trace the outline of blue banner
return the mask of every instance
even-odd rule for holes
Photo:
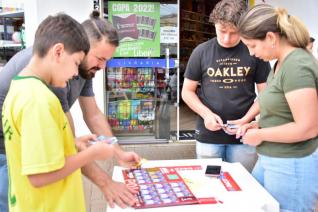
[[[112,59],[107,62],[107,66],[108,68],[117,67],[147,67],[162,68],[166,68],[166,59],[133,59],[129,58],[131,59]],[[174,59],[170,59],[169,62],[169,68],[175,68],[175,61]]]

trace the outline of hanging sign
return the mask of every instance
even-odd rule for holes
[[[167,63],[166,59],[136,59],[131,58],[127,59],[112,59],[108,61],[106,67],[110,68],[119,67],[150,67],[165,68],[167,67]],[[170,68],[174,68],[176,64],[174,59],[169,59],[169,66]]]
[[[109,21],[112,22],[113,26],[117,29],[120,41],[120,45],[116,50],[114,57],[160,57],[160,3],[150,2],[121,2],[111,1],[108,3],[109,15]]]

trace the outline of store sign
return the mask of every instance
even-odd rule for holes
[[[161,27],[160,32],[160,37],[161,43],[177,43],[178,41],[178,32],[177,27],[165,26],[166,27]]]
[[[165,59],[112,59],[107,62],[107,66],[108,68],[121,67],[149,67],[166,68],[167,60]],[[169,68],[174,68],[176,64],[174,59],[169,59]]]
[[[109,13],[109,20],[114,26],[118,32],[120,43],[119,47],[116,50],[114,57],[160,57],[160,3],[144,2],[119,2],[111,1],[108,3]]]

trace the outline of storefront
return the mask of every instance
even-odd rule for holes
[[[182,101],[180,97],[184,72],[188,58],[195,46],[215,36],[213,24],[209,23],[209,13],[219,0],[211,1],[180,1],[162,0],[160,1],[107,1],[99,2],[99,6],[104,15],[118,30],[120,39],[120,44],[112,60],[108,62],[104,78],[105,113],[114,132],[120,139],[121,143],[156,143],[182,139],[193,140],[196,116]]]
[[[179,98],[177,91],[176,77],[178,72],[176,63],[178,60],[178,19],[179,9],[177,1],[136,1],[132,2],[122,1],[104,1],[101,7],[105,17],[112,23],[119,33],[120,44],[116,51],[112,60],[108,61],[104,75],[105,105],[105,113],[114,133],[119,139],[121,143],[164,143],[169,141],[171,137],[171,129],[177,122],[177,117],[170,115],[177,113],[178,100]]]
[[[32,45],[35,31],[37,26],[47,15],[62,11],[72,16],[81,22],[87,18],[93,8],[101,10],[104,17],[119,26],[124,27],[119,29],[120,33],[121,45],[114,56],[114,59],[107,64],[106,72],[101,72],[96,75],[94,82],[97,103],[104,112],[113,128],[114,133],[127,143],[142,142],[156,143],[171,140],[193,140],[195,125],[196,114],[189,109],[183,102],[180,96],[183,80],[183,75],[190,55],[196,46],[216,36],[213,24],[209,23],[209,14],[219,0],[147,0],[123,1],[89,0],[81,1],[81,4],[74,0],[39,1],[31,0],[24,3],[24,11],[20,13],[25,22],[26,36],[26,46]],[[312,36],[316,37],[316,20],[310,18],[308,8],[314,8],[317,3],[312,0],[301,8],[290,6],[289,1],[266,0],[265,2],[276,6],[287,7],[289,11],[303,19],[308,26]],[[89,132],[80,115],[74,117],[76,125],[76,135],[82,135]],[[74,105],[71,112],[75,114],[80,114],[80,106]],[[249,0],[249,4],[257,4],[265,1],[260,0]],[[125,21],[134,20],[130,28]],[[131,5],[133,10],[129,10],[126,4]],[[133,32],[128,36],[124,33],[128,31]]]

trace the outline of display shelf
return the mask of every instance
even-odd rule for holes
[[[21,35],[15,34],[13,33],[17,32],[21,32],[24,20],[24,11],[20,9],[15,9],[17,10],[8,11],[4,11],[0,13],[0,26],[1,24],[3,29],[0,35],[0,58],[5,61],[7,61],[17,52],[23,48],[24,48],[24,44],[23,41],[19,42],[20,39],[21,41]]]
[[[215,33],[204,31],[198,31],[194,29],[183,29],[180,31],[187,31],[191,32],[200,33],[211,35],[213,35],[214,37]]]
[[[16,11],[12,11],[2,12],[0,13],[0,17],[13,18],[23,18],[24,16],[24,12],[23,10],[20,10]]]
[[[148,132],[153,132],[154,121],[155,117],[155,101],[150,99],[145,99],[141,100],[135,99],[129,100],[123,100],[113,101],[109,103],[108,107],[108,112],[107,116],[109,122],[112,127],[113,131],[117,132],[136,133],[145,132],[150,131]]]
[[[181,10],[181,31],[195,32],[196,33],[205,34],[214,36],[215,35],[215,31],[214,26],[213,24],[209,22],[209,17],[200,13],[196,13],[191,11]],[[186,35],[181,35],[181,37],[184,36],[188,36]],[[203,37],[205,36],[200,36]]]
[[[214,24],[209,22],[209,16],[201,13],[185,10],[181,10],[181,14],[180,21],[181,24],[180,29],[180,61],[186,65],[187,61],[193,50],[196,46],[216,36]]]
[[[166,87],[166,83],[164,79],[164,69],[160,68],[140,67],[136,68],[130,67],[119,67],[115,68],[108,68],[106,82],[107,100],[108,104],[107,115],[108,120],[115,134],[126,135],[153,135],[155,130],[155,121],[157,106],[157,102],[160,97],[162,90]]]
[[[196,43],[197,41],[196,40],[184,39],[180,39],[181,42],[192,42]]]
[[[182,18],[183,21],[186,21],[198,23],[206,25],[214,25],[211,23],[203,22],[201,21],[188,19],[186,18]]]
[[[0,42],[0,48],[19,48],[23,46],[19,43],[7,44],[1,44]]]

